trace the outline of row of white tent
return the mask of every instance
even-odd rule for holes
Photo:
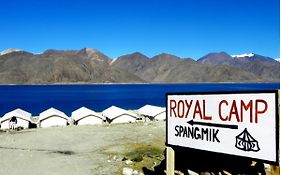
[[[38,117],[33,117],[32,121],[32,114],[19,108],[9,112],[4,115],[0,120],[0,125],[1,129],[11,129],[11,124],[16,125],[16,127],[28,128],[33,127],[41,127],[43,128],[55,126],[65,126],[70,124],[79,125],[84,125],[110,123],[130,123],[138,121],[166,120],[166,108],[149,105],[146,105],[135,111],[130,111],[114,106],[112,106],[99,113],[85,107],[82,107],[72,112],[71,117],[69,117],[63,112],[54,108],[50,108],[40,113]],[[34,121],[35,118],[38,121]]]

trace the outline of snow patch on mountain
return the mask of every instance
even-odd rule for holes
[[[230,55],[234,58],[237,57],[235,58],[248,57],[252,57],[256,54],[252,53],[247,53],[243,54],[235,55]]]
[[[3,55],[14,52],[18,52],[23,50],[12,48],[10,48],[5,50],[1,52],[0,51],[0,56]]]
[[[111,60],[110,65],[113,65],[114,62],[117,61],[117,58],[115,58]]]

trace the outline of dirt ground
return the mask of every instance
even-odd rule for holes
[[[153,170],[164,158],[165,140],[165,122],[155,122],[151,123],[133,123],[127,124],[75,126],[29,129],[20,131],[0,132],[0,175],[85,175],[121,175],[124,167],[128,167],[141,172],[143,167]],[[266,175],[274,175],[279,174],[279,167],[265,165]]]
[[[164,159],[163,153],[165,145],[165,122],[156,122],[147,124],[143,123],[107,125],[97,126],[74,126],[47,128],[30,129],[26,130],[0,133],[0,174],[11,175],[74,175],[97,175],[122,174],[123,167],[130,167],[139,171],[144,166],[150,169]],[[126,160],[133,160],[133,161],[126,164]]]

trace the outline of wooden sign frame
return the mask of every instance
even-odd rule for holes
[[[234,156],[242,157],[244,158],[248,158],[255,161],[260,161],[271,164],[278,165],[279,165],[279,94],[279,90],[265,90],[261,91],[234,91],[228,92],[230,91],[224,92],[198,92],[178,93],[166,93],[166,104],[168,108],[168,96],[173,95],[214,95],[219,94],[217,95],[242,94],[251,94],[268,93],[272,94],[272,92],[275,96],[275,110],[276,108],[275,114],[276,120],[275,118],[276,124],[276,150],[276,157],[275,161],[271,161],[254,158],[248,157],[247,156],[233,155]],[[169,144],[168,139],[168,110],[167,108],[166,115],[166,144],[167,148],[172,149],[175,153],[171,153],[170,154],[171,150],[167,150],[167,156],[170,157],[172,156],[173,158],[176,151],[177,147],[183,147],[181,146]],[[168,167],[168,166],[173,167],[173,166],[168,165],[168,158],[167,160],[167,169]],[[217,153],[221,154],[225,154],[227,153],[214,152]],[[212,152],[213,151],[203,150],[202,151]],[[191,149],[195,149],[197,148],[193,148]],[[229,154],[227,155],[231,155],[233,154]],[[170,161],[170,159],[169,157],[169,161]],[[168,153],[169,151],[169,155]]]

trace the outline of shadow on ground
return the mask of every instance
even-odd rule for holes
[[[184,148],[177,148],[175,154],[175,169],[185,174],[191,174],[187,171],[190,170],[199,174],[208,172],[208,174],[233,174],[262,175],[266,175],[264,164],[260,162],[253,162],[251,159],[228,155],[215,153]],[[144,167],[143,171],[145,175],[163,175],[166,168],[166,158],[160,164],[154,168],[154,172]]]

